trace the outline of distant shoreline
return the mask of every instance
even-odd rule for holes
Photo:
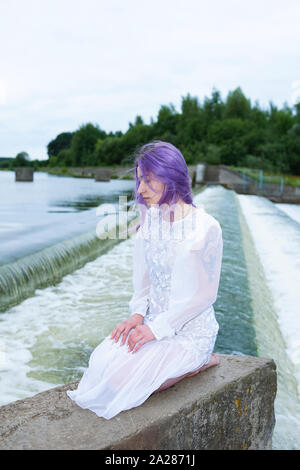
[[[134,180],[135,176],[133,173],[133,167],[129,166],[128,167],[118,166],[106,166],[104,167],[100,166],[98,167],[56,167],[52,168],[46,167],[41,167],[34,170],[36,172],[45,172],[52,175],[62,176],[66,176],[80,178],[94,178],[95,170],[101,169],[110,171],[110,179],[123,179]],[[14,169],[5,168],[1,168],[0,171],[14,171]]]

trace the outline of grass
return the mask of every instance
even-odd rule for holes
[[[269,183],[280,184],[282,179],[284,180],[284,184],[292,186],[300,187],[300,176],[283,174],[277,174],[267,171],[263,171],[263,182]],[[233,166],[229,166],[229,168],[242,173],[243,172],[255,180],[259,181],[259,171],[261,170]]]

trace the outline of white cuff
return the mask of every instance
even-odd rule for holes
[[[164,312],[162,312],[153,320],[148,322],[147,325],[151,330],[157,340],[164,339],[162,338],[169,337],[173,337],[175,334],[175,329],[171,328],[168,322],[164,316]]]
[[[142,299],[132,302],[131,300],[129,303],[129,308],[131,312],[131,315],[134,315],[136,313],[141,314],[139,315],[145,316],[147,312],[148,306],[148,302],[149,302],[148,298],[140,298]]]

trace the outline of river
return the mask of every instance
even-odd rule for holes
[[[35,174],[36,191],[31,183],[15,183],[0,171],[0,183],[5,190],[5,199],[0,199],[0,234],[1,246],[0,285],[16,284],[8,296],[4,295],[0,317],[0,360],[1,382],[0,405],[30,396],[53,387],[79,379],[86,367],[91,352],[113,328],[116,324],[128,316],[128,302],[132,294],[132,260],[133,238],[128,238],[101,251],[101,244],[94,245],[92,239],[97,222],[96,207],[106,202],[116,204],[118,195],[131,195],[135,182],[118,180],[102,183],[74,178],[50,177],[45,174]],[[296,449],[300,448],[299,353],[299,317],[296,312],[299,304],[300,242],[299,205],[288,209],[258,196],[239,195],[220,186],[209,186],[194,197],[195,205],[200,204],[219,221],[222,227],[224,244],[222,271],[218,297],[214,305],[220,328],[215,349],[218,353],[272,357],[277,364],[278,388],[275,404],[276,422],[273,439],[273,449]],[[48,186],[47,191],[41,189],[42,182]],[[31,290],[25,288],[31,282]]]

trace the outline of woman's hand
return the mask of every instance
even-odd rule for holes
[[[135,314],[125,320],[115,327],[111,334],[111,335],[110,339],[114,339],[117,343],[119,339],[121,334],[123,333],[122,342],[121,340],[121,345],[124,345],[125,342],[129,332],[131,329],[135,328],[143,323],[143,316],[139,314]]]
[[[150,328],[146,325],[139,325],[133,330],[128,339],[128,343],[129,351],[130,353],[135,348],[135,353],[139,350],[142,345],[154,339],[155,339],[155,337],[152,332]]]

